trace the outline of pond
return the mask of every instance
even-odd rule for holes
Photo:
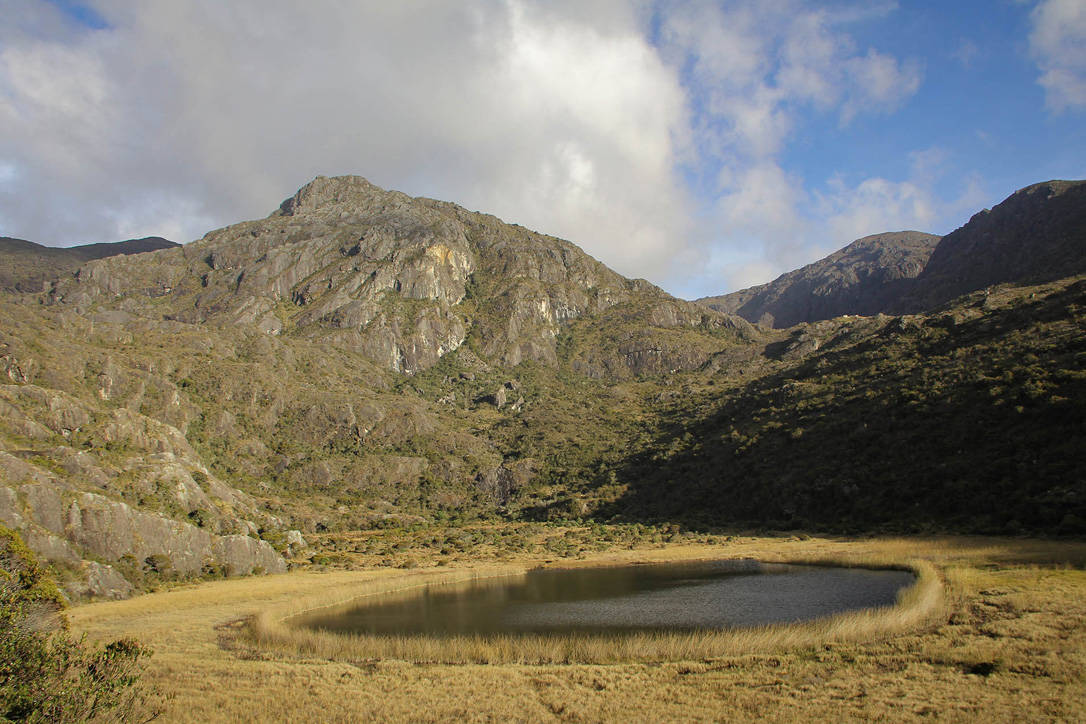
[[[345,634],[456,636],[531,633],[619,633],[733,628],[804,621],[858,609],[893,605],[899,592],[915,582],[914,574],[904,571],[856,569],[777,564],[729,560],[568,569],[540,569],[517,575],[429,586],[414,590],[370,598],[340,607],[319,610],[291,619],[294,626]]]

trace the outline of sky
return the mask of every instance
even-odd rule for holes
[[[108,0],[0,0],[0,234],[58,247],[156,235],[186,243],[222,226],[266,216],[317,175],[357,174],[384,188],[445,200],[572,241],[621,274],[648,279],[683,299],[720,294],[771,280],[872,233],[911,229],[944,235],[1024,186],[1055,178],[1086,179],[1086,0],[718,0]]]

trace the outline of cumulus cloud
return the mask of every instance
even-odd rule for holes
[[[382,186],[448,199],[575,241],[629,275],[657,274],[685,255],[689,200],[675,172],[677,149],[685,135],[684,96],[675,72],[664,64],[643,34],[639,6],[608,3],[448,2],[433,0],[343,3],[328,11],[299,0],[198,0],[182,3],[91,2],[105,29],[82,27],[45,1],[17,0],[20,20],[0,23],[0,166],[12,169],[19,182],[0,186],[0,214],[7,233],[59,245],[156,233],[187,241],[218,225],[262,216],[317,174],[361,173]]]
[[[314,176],[357,173],[384,187],[450,200],[573,241],[623,274],[648,277],[680,294],[712,293],[811,261],[826,245],[826,234],[850,234],[867,223],[925,221],[933,195],[923,179],[806,179],[789,169],[782,157],[815,117],[845,129],[862,117],[892,113],[916,94],[924,72],[920,65],[854,41],[853,24],[891,17],[895,3],[826,4],[789,0],[703,2],[692,0],[464,0],[364,1],[329,5],[293,0],[85,1],[89,12],[73,18],[47,0],[13,0],[0,18],[0,233],[63,245],[156,234],[187,242],[218,226],[263,216]]]
[[[960,224],[962,219],[983,204],[985,198],[980,180],[974,177],[967,179],[953,198],[945,198],[936,192],[936,183],[946,172],[949,156],[945,149],[931,148],[910,154],[911,167],[908,179],[896,182],[880,177],[869,178],[851,186],[839,177],[832,178],[825,189],[815,193],[818,215],[824,227],[824,238],[838,240],[837,246],[824,250],[829,253],[858,238],[883,231],[916,230],[930,232],[937,230],[941,232]]]
[[[1030,48],[1042,72],[1039,82],[1046,90],[1046,105],[1056,113],[1072,108],[1086,107],[1086,6],[1079,0],[1042,0],[1031,13],[1032,30],[1029,37]]]
[[[825,249],[825,233],[842,233],[843,226],[826,225],[822,213],[844,213],[806,190],[823,179],[804,179],[784,169],[780,157],[813,114],[832,117],[845,128],[860,115],[892,113],[919,90],[923,70],[914,62],[898,60],[875,49],[859,47],[848,31],[851,23],[894,12],[894,4],[872,3],[837,11],[792,0],[757,3],[733,2],[712,3],[688,2],[670,3],[661,23],[661,44],[674,66],[685,68],[684,82],[692,101],[693,127],[697,129],[697,159],[691,163],[695,174],[710,169],[715,199],[710,219],[715,228],[709,266],[718,275],[717,284],[731,288],[783,272],[808,262]],[[688,294],[720,293],[705,289],[705,278],[688,284]]]

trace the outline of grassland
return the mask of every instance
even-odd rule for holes
[[[816,721],[1072,722],[1086,719],[1086,545],[1003,539],[876,539],[734,538],[713,543],[687,542],[595,551],[561,561],[548,551],[499,556],[505,560],[473,564],[465,557],[438,568],[301,571],[281,576],[226,580],[175,588],[122,602],[87,605],[70,611],[73,627],[95,638],[135,637],[156,649],[146,675],[161,691],[164,722],[769,722]],[[484,575],[541,564],[588,565],[710,556],[785,561],[909,566],[928,573],[894,609],[786,629],[774,628],[728,635],[678,651],[597,650],[566,656],[571,663],[525,663],[549,657],[516,651],[503,644],[487,650],[432,650],[423,645],[385,651],[275,638],[276,621],[298,609],[379,590],[403,589],[437,577]]]

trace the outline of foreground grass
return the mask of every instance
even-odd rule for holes
[[[382,590],[404,589],[440,575],[454,577],[507,573],[534,562],[528,559],[474,568],[455,564],[448,572],[384,570],[303,573],[202,584],[115,603],[89,605],[72,611],[73,626],[96,637],[134,636],[156,649],[147,675],[165,694],[165,722],[410,722],[853,721],[1085,721],[1086,709],[1086,546],[999,540],[881,540],[863,541],[744,539],[714,546],[682,545],[647,551],[604,552],[583,564],[707,557],[750,557],[767,561],[836,562],[858,565],[910,564],[926,577],[893,610],[842,617],[810,626],[768,629],[645,650],[648,641],[624,650],[548,651],[506,643],[485,648],[429,650],[419,641],[345,648],[336,642],[276,638],[280,618],[300,609]],[[570,660],[608,663],[529,663]],[[267,640],[253,642],[253,631]]]

